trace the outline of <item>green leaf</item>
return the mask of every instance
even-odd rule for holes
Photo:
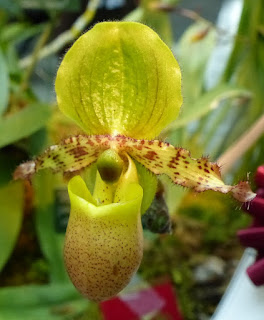
[[[44,30],[45,24],[43,24],[31,25],[26,23],[14,22],[15,23],[5,25],[1,28],[0,33],[0,40],[1,44],[5,45],[12,45],[23,42],[24,41],[36,35],[42,31]]]
[[[87,300],[83,300],[79,299],[80,300],[66,302],[59,305],[52,305],[48,307],[36,306],[32,308],[24,308],[12,309],[12,307],[5,309],[1,309],[1,315],[4,318],[0,318],[2,320],[33,320],[40,319],[57,320],[61,320],[78,319],[84,314],[86,314],[86,310],[89,302]]]
[[[9,320],[26,320],[45,319],[52,320],[75,319],[76,316],[82,314],[89,306],[89,302],[81,297],[71,283],[63,284],[36,285],[32,285],[17,287],[2,288],[0,291],[0,319]]]
[[[14,248],[21,225],[22,220],[23,208],[23,199],[24,201],[23,192],[23,184],[20,180],[19,182],[13,182],[1,188],[0,189],[0,222],[1,220],[0,227],[0,271],[7,261]]]
[[[23,138],[27,137],[41,128],[46,124],[51,115],[51,108],[46,105],[33,104],[19,111],[0,120],[0,147],[2,147],[15,142]]]
[[[1,30],[0,31],[0,38],[1,44],[5,42],[11,42],[15,39],[20,35],[21,35],[28,25],[24,24],[26,23],[14,22],[16,23],[10,23],[6,25],[2,26]],[[0,4],[1,2],[1,0],[0,0]],[[0,5],[1,7],[1,3]]]
[[[9,74],[13,76],[13,75],[20,78],[21,74],[21,69],[19,68],[18,61],[19,63],[18,57],[18,53],[14,45],[8,45],[6,49],[6,59],[7,65],[9,72]],[[14,88],[18,88],[18,84],[12,81],[10,81],[10,90],[14,92],[15,92]]]
[[[123,18],[123,21],[127,21],[142,22],[143,17],[144,13],[144,11],[142,7],[137,7]]]
[[[3,114],[6,109],[8,103],[9,93],[9,76],[6,62],[3,54],[1,48],[0,49],[0,93],[0,116]]]
[[[18,5],[24,9],[28,9],[33,10],[31,9],[40,10],[50,10],[55,11],[53,10],[66,11],[76,11],[80,10],[80,0],[73,1],[55,0],[18,0],[16,1],[20,4]]]
[[[197,72],[197,71],[202,69],[207,62],[213,48],[215,44],[215,31],[210,28],[210,24],[206,22],[200,22],[200,21],[191,25],[184,33],[181,38],[179,42],[179,60],[184,64],[183,68],[189,73]]]
[[[36,208],[36,228],[40,246],[44,255],[48,261],[50,266],[50,278],[52,282],[68,282],[68,277],[64,266],[63,255],[64,238],[65,238],[64,234],[56,232],[55,225],[55,196],[56,188],[61,190],[62,184],[57,176],[56,176],[50,172],[44,171],[34,177],[33,184],[35,192]]]
[[[22,10],[17,2],[18,1],[1,0],[0,1],[0,9],[7,11],[10,14],[17,15],[21,13],[22,11]]]
[[[177,56],[181,66],[183,74],[183,91],[185,99],[184,103],[192,104],[200,94],[202,90],[203,86],[203,81],[205,68],[207,64],[209,58],[214,47],[216,39],[216,34],[209,24],[205,22],[196,22],[187,29],[184,33],[180,40],[177,52]]]
[[[142,24],[131,22],[104,22],[98,24],[78,39],[65,56],[58,71],[55,85],[57,96],[58,104],[62,112],[77,122],[80,127],[89,134],[108,134],[115,135],[119,134],[137,138],[154,138],[167,125],[177,117],[182,102],[181,91],[181,74],[178,64],[170,50],[154,31]]]
[[[59,284],[37,285],[31,285],[15,287],[0,288],[0,309],[2,312],[2,308],[9,308],[11,307],[16,309],[19,308],[32,308],[35,306],[48,306],[54,304],[59,304],[69,300],[78,299],[80,295],[73,286],[70,282],[65,284]]]
[[[210,111],[214,110],[220,106],[222,101],[228,99],[240,98],[244,98],[248,99],[252,97],[252,94],[248,90],[232,85],[228,84],[224,84],[218,86],[204,94],[194,103],[192,105],[188,105],[183,108],[183,111],[179,118],[168,127],[167,126],[167,130],[174,130],[178,128],[186,126],[190,121],[198,120],[202,117],[209,113]]]

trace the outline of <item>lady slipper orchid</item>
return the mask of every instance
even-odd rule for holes
[[[74,284],[81,293],[95,301],[106,299],[118,293],[128,282],[140,263],[142,255],[142,230],[139,213],[144,213],[154,196],[156,185],[153,175],[166,174],[176,184],[192,188],[198,192],[209,190],[231,193],[236,199],[242,202],[251,201],[255,196],[247,182],[241,182],[235,186],[225,185],[221,178],[219,165],[209,162],[207,158],[193,159],[188,151],[182,148],[177,148],[165,142],[153,139],[160,134],[161,130],[177,117],[182,103],[181,88],[181,74],[179,66],[172,53],[155,32],[148,27],[139,23],[129,22],[104,22],[98,24],[77,40],[65,56],[59,68],[55,85],[58,104],[61,111],[76,122],[87,134],[67,138],[57,145],[52,146],[34,160],[20,165],[14,174],[15,178],[30,178],[32,174],[42,169],[49,168],[55,171],[76,173],[96,162],[98,169],[93,197],[80,176],[73,177],[69,182],[68,187],[71,203],[71,211],[65,239],[65,263],[69,274]],[[144,165],[135,167],[135,162]]]

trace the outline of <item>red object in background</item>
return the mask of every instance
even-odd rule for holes
[[[247,247],[252,247],[256,249],[258,254],[257,255],[256,260],[252,265],[247,268],[247,273],[252,282],[257,286],[264,285],[264,165],[258,167],[255,177],[255,180],[257,188],[257,195],[255,199],[251,202],[243,206],[244,210],[248,213],[253,217],[253,222],[251,226],[246,229],[240,230],[238,232],[238,236],[240,240],[241,244]]]
[[[122,295],[101,303],[100,304],[100,308],[104,317],[104,320],[140,320],[142,316],[153,313],[153,319],[155,319],[155,315],[162,315],[164,319],[171,320],[183,320],[178,308],[177,301],[176,297],[173,291],[172,285],[169,282],[146,289],[143,289],[137,292]]]

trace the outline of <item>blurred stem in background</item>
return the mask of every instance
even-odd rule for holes
[[[249,130],[246,131],[244,135],[243,135],[232,145],[218,158],[218,162],[221,167],[222,165],[222,169],[221,172],[224,174],[228,172],[232,167],[244,154],[246,152],[252,147],[263,134],[264,132],[264,115],[262,115],[252,126]]]
[[[94,17],[99,4],[101,0],[90,0],[87,4],[86,8],[84,12],[74,23],[70,29],[66,31],[61,34],[55,39],[39,51],[37,55],[33,54],[24,58],[20,62],[20,68],[24,68],[33,62],[31,60],[38,60],[48,56],[57,52],[62,49],[68,44],[78,37],[85,28],[92,20]]]

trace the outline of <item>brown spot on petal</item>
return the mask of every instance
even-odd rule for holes
[[[154,160],[157,155],[158,154],[154,151],[148,151],[146,155],[144,155],[144,157],[150,160]]]
[[[87,155],[88,152],[86,151],[84,147],[82,147],[78,146],[78,147],[73,148],[69,150],[69,154],[74,155],[75,158],[77,158],[84,155]]]

